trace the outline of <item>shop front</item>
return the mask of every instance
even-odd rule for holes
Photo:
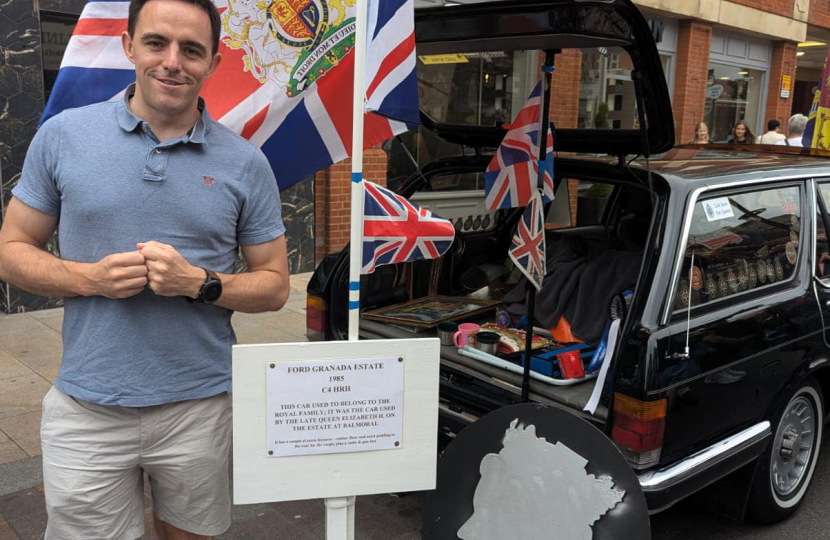
[[[734,126],[740,121],[746,122],[753,133],[758,136],[766,131],[765,115],[768,83],[768,74],[771,62],[771,45],[767,42],[751,40],[747,37],[714,31],[712,36],[706,84],[706,94],[702,121],[708,125],[711,142],[725,142],[731,137]],[[778,120],[785,124],[786,118]]]

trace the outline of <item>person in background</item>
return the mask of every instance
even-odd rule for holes
[[[782,133],[780,133],[780,121],[773,119],[768,122],[768,131],[759,137],[754,141],[758,144],[775,144],[786,139],[786,136]]]
[[[709,144],[709,134],[708,127],[705,122],[701,122],[696,125],[694,139],[688,144]]]
[[[805,128],[808,121],[808,117],[802,114],[798,113],[790,117],[787,124],[788,133],[788,137],[783,140],[776,143],[776,145],[783,145],[797,147],[802,147],[802,139]]]
[[[732,131],[732,136],[726,142],[730,144],[751,144],[755,141],[755,137],[752,133],[749,127],[745,121],[741,120],[735,126]]]

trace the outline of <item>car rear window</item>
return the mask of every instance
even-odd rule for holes
[[[539,51],[497,51],[459,53],[452,50],[453,44],[449,42],[446,54],[418,55],[417,74],[419,86],[419,107],[436,122],[472,126],[500,126],[511,123],[524,105],[540,78],[539,68],[540,56]],[[577,126],[581,129],[633,129],[638,127],[634,85],[631,78],[633,61],[626,51],[617,47],[566,49],[557,59],[557,64],[566,71],[579,64],[581,74],[578,109]],[[552,82],[552,92],[569,92],[562,87],[554,71]]]
[[[737,295],[762,287],[788,280],[792,277],[797,263],[801,231],[801,195],[798,185],[734,193],[723,193],[697,201],[694,207],[683,262],[676,285],[674,308],[678,309],[705,304]]]

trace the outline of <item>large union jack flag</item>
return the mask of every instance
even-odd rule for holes
[[[526,206],[532,195],[537,189],[539,169],[539,140],[542,111],[541,80],[531,93],[529,99],[512,124],[504,126],[509,129],[484,173],[486,201],[487,208],[491,210]],[[549,125],[546,146],[546,159],[544,163],[543,196],[545,203],[554,199],[553,174],[553,135]]]
[[[456,232],[452,223],[374,183],[364,181],[365,192],[364,209],[362,274],[372,273],[377,266],[423,259],[433,259],[442,256],[452,244]]]
[[[282,190],[311,174],[347,157],[351,151],[354,56],[355,2],[347,0],[214,0],[222,18],[222,35],[219,48],[223,61],[201,91],[211,116],[263,149],[271,164]],[[366,109],[364,147],[369,147],[411,128],[419,122],[414,29],[414,0],[368,0],[368,43],[366,63]],[[70,40],[41,123],[62,110],[119,98],[126,87],[135,81],[135,68],[123,54],[120,35],[127,29],[128,0],[88,0]]]
[[[512,245],[508,255],[536,289],[541,290],[543,279],[546,272],[545,243],[545,237],[543,209],[544,205],[540,191],[536,190],[528,203],[512,240]]]

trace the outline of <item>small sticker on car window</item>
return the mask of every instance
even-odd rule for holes
[[[713,199],[701,202],[709,222],[734,217],[730,202],[726,196],[721,198]]]

